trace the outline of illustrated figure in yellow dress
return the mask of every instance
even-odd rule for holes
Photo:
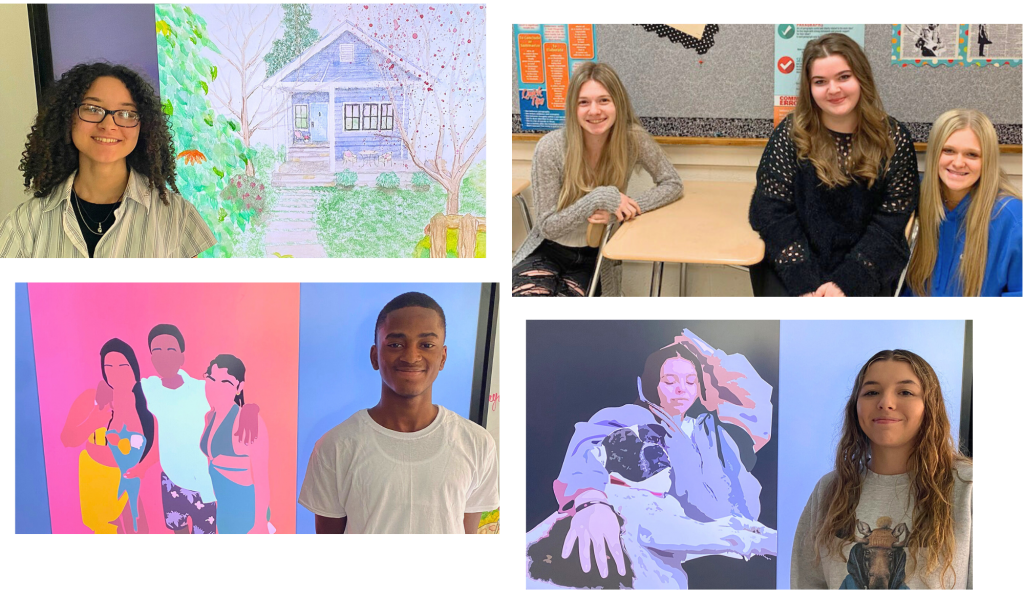
[[[148,407],[140,382],[140,370],[134,351],[127,343],[115,338],[104,344],[100,352],[102,379],[95,390],[84,391],[73,403],[61,434],[61,440],[65,447],[73,448],[85,445],[79,457],[79,493],[83,523],[94,532],[106,534],[148,532],[144,505],[140,500],[140,485],[146,470],[159,460],[157,445],[157,422]]]

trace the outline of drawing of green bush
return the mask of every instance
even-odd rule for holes
[[[335,176],[336,184],[339,186],[348,187],[352,187],[357,183],[358,175],[350,169],[345,169],[344,171],[338,172]]]
[[[396,189],[399,187],[400,183],[399,179],[396,173],[392,171],[382,172],[377,176],[375,183],[378,188],[387,189]]]

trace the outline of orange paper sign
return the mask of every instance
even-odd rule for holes
[[[572,59],[590,60],[594,58],[593,26],[588,24],[568,24],[569,52]]]
[[[566,107],[566,100],[569,78],[567,45],[560,43],[546,43],[543,48],[545,72],[548,83],[548,104],[550,109],[563,111]]]
[[[544,83],[542,44],[542,39],[540,34],[519,34],[520,73],[523,83]]]

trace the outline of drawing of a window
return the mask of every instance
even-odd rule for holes
[[[377,111],[379,107],[376,103],[364,103],[362,106],[362,130],[377,130]]]
[[[339,44],[338,47],[340,54],[338,59],[344,62],[355,62],[355,44]]]
[[[393,130],[394,126],[394,106],[390,103],[385,103],[380,105],[381,114],[380,121],[380,130]]]
[[[346,103],[344,106],[344,131],[355,131],[360,130],[360,104],[356,103]]]
[[[309,128],[309,118],[308,105],[294,105],[295,118],[294,123],[295,129],[300,129],[305,130]]]

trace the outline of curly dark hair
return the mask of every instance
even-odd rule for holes
[[[32,190],[36,198],[46,197],[79,167],[79,152],[72,141],[71,130],[78,106],[95,80],[100,77],[115,77],[126,86],[140,116],[138,145],[127,157],[127,165],[148,178],[151,188],[158,189],[162,203],[168,204],[168,189],[178,192],[175,180],[174,147],[166,115],[152,86],[138,73],[124,66],[100,62],[76,65],[65,73],[48,91],[28,138],[19,169],[24,173],[25,187]]]

